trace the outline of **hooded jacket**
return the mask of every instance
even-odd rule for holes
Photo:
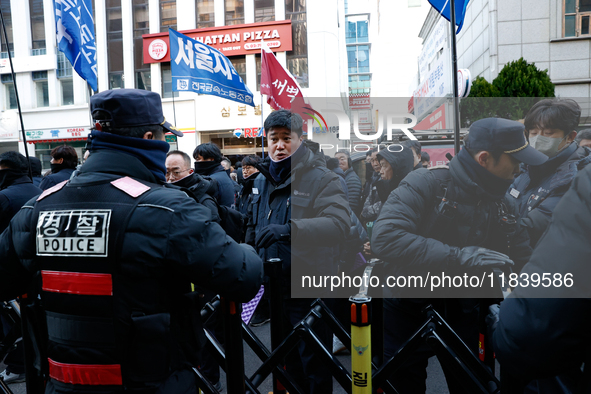
[[[256,234],[270,224],[284,225],[291,222],[291,242],[282,243],[278,242],[266,249],[262,248],[257,251],[264,262],[271,258],[283,258],[283,269],[286,291],[291,285],[289,278],[296,283],[301,283],[301,279],[297,275],[328,274],[336,271],[338,256],[334,249],[344,240],[349,233],[351,225],[347,200],[340,184],[339,176],[325,167],[324,155],[320,151],[318,144],[305,139],[303,143],[308,150],[297,163],[292,163],[291,173],[279,183],[274,180],[269,171],[270,157],[257,164],[260,173],[255,180],[252,194],[251,217],[248,227],[247,243],[254,244]],[[292,274],[291,267],[298,271],[295,278]],[[310,292],[305,297],[317,297]]]
[[[9,226],[10,221],[27,201],[33,197],[42,193],[42,190],[33,184],[30,178],[25,173],[13,180],[8,184],[1,186],[3,187],[0,191],[0,234]]]
[[[507,193],[507,198],[516,200],[522,225],[527,228],[530,238],[531,246],[534,247],[550,223],[553,210],[569,188],[576,174],[591,162],[591,150],[586,147],[579,147],[573,142],[556,156],[539,166],[524,166],[524,171],[517,177]]]
[[[388,196],[413,169],[413,155],[410,148],[405,147],[400,151],[395,151],[393,152],[387,149],[382,150],[377,156],[379,160],[385,159],[389,163],[392,168],[393,172],[392,178],[388,180],[381,179],[376,183],[376,187],[380,201],[383,203],[387,200]]]
[[[352,167],[350,167],[345,173],[345,179],[347,186],[348,201],[353,212],[358,213],[361,207],[361,197],[362,187],[361,180]]]

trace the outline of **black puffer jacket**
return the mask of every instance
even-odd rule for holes
[[[0,235],[8,226],[10,221],[20,209],[29,199],[42,193],[42,190],[35,186],[27,175],[23,174],[21,176],[15,179],[8,185],[0,191]]]
[[[44,177],[39,184],[39,189],[46,190],[55,185],[62,182],[62,181],[70,179],[71,176],[75,169],[76,168],[61,168],[58,172],[52,173]]]
[[[389,275],[396,275],[414,273],[421,274],[445,271],[447,274],[457,268],[457,249],[451,247],[480,246],[508,254],[515,263],[515,268],[518,272],[532,254],[526,229],[517,225],[514,234],[510,236],[502,230],[499,223],[497,203],[504,202],[494,198],[471,179],[457,158],[450,162],[449,169],[420,169],[410,172],[388,198],[382,207],[379,217],[374,224],[372,235],[372,252],[389,264]],[[437,214],[436,210],[440,205],[444,192],[441,179],[447,177],[447,198],[459,204],[450,221]],[[515,202],[505,199],[504,203],[509,213],[516,213]],[[435,171],[450,172],[440,174],[436,177]]]
[[[265,249],[258,249],[259,255],[264,261],[270,258],[283,258],[284,278],[290,278],[299,286],[302,282],[298,275],[328,274],[336,272],[338,260],[337,246],[346,239],[351,227],[348,204],[340,184],[339,176],[325,167],[324,155],[320,152],[318,144],[305,139],[304,143],[308,150],[300,161],[292,164],[291,173],[281,185],[274,181],[269,172],[270,158],[256,165],[260,173],[253,183],[259,194],[252,193],[251,218],[248,228],[247,243],[254,244],[256,234],[270,224],[284,225],[291,222],[291,242],[278,242]],[[319,296],[312,293],[313,288],[304,296],[313,298]]]
[[[347,191],[349,204],[354,213],[358,214],[360,210],[361,206],[361,198],[362,186],[361,181],[359,177],[351,167],[345,173],[345,179],[347,186]]]
[[[577,392],[591,393],[591,347],[589,341],[589,328],[591,324],[591,289],[588,284],[591,273],[589,258],[591,254],[591,166],[587,167],[576,176],[570,189],[562,198],[554,210],[551,223],[522,272],[530,277],[529,286],[520,286],[501,304],[500,319],[493,335],[493,345],[496,356],[502,367],[526,379],[551,377],[573,369],[577,370],[585,362],[585,370]],[[542,285],[532,286],[531,277],[537,274]],[[572,282],[564,281],[570,277]]]
[[[556,156],[539,166],[525,166],[522,172],[508,191],[507,198],[517,200],[521,222],[528,229],[531,246],[534,247],[548,226],[554,209],[557,204],[569,188],[578,171],[584,168],[591,162],[591,150],[586,147],[578,147],[574,142]]]
[[[210,211],[180,191],[162,187],[148,196],[131,216],[123,243],[120,261],[132,272],[145,270],[147,266],[156,277],[168,278],[176,274],[179,281],[191,282],[237,300],[248,301],[258,292],[262,279],[262,263],[252,248],[237,244],[228,237],[219,225],[212,223]],[[0,284],[0,298],[4,300],[11,299],[23,293],[25,284],[35,270],[35,232],[33,226],[37,221],[31,217],[33,210],[22,208],[15,217],[9,229],[0,240],[1,271]],[[103,182],[109,187],[108,183],[124,176],[155,183],[155,178],[139,160],[124,153],[102,150],[94,152],[83,166],[79,176],[70,181],[66,187],[81,187],[94,182]],[[30,201],[27,205],[32,206],[36,201]]]

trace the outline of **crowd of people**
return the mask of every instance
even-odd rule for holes
[[[263,261],[281,257],[284,313],[280,323],[285,335],[308,314],[313,298],[292,297],[300,271],[322,276],[357,273],[372,257],[386,262],[382,275],[399,276],[428,272],[482,273],[497,268],[532,274],[578,272],[583,275],[589,242],[591,166],[591,130],[577,131],[582,111],[574,100],[548,99],[536,103],[521,122],[496,117],[474,121],[459,153],[445,166],[430,167],[430,158],[417,140],[404,141],[391,150],[385,144],[367,152],[362,175],[356,172],[348,149],[327,157],[317,143],[304,138],[301,115],[284,110],[273,111],[264,122],[269,154],[263,159],[252,154],[233,164],[214,143],[199,144],[191,156],[180,150],[170,151],[164,133],[183,134],[163,119],[160,97],[150,91],[122,89],[93,95],[90,108],[95,123],[82,166],[73,148],[65,145],[53,149],[50,174],[41,177],[41,162],[31,157],[32,180],[26,158],[18,152],[0,153],[0,298],[9,301],[27,292],[42,305],[48,326],[42,352],[50,377],[45,393],[105,392],[174,393],[197,386],[190,366],[197,366],[218,390],[222,387],[219,368],[204,338],[198,310],[216,294],[245,303],[254,297],[264,282]],[[489,334],[501,367],[518,376],[524,392],[584,392],[591,382],[582,366],[590,354],[585,336],[591,295],[581,283],[569,288],[534,289],[519,283],[509,297],[489,312]],[[411,296],[395,288],[383,288],[385,358],[393,357],[424,321],[423,308],[430,303],[476,354],[478,350],[480,302],[472,298]],[[285,368],[308,394],[333,392],[331,372],[308,344],[302,341],[285,359]],[[389,379],[400,393],[425,393],[426,368],[433,351],[425,344]],[[8,367],[0,376],[6,383],[25,380],[21,348],[17,347],[5,361]],[[326,291],[325,302],[345,326],[349,326],[348,302]],[[314,329],[318,338],[336,353],[346,348],[321,321]],[[257,326],[269,322],[269,299],[264,295],[250,324]],[[442,364],[451,393],[465,393],[462,383]],[[223,325],[215,316],[205,324],[221,340]],[[11,326],[3,319],[5,335]]]

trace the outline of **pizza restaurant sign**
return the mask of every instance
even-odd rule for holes
[[[231,56],[260,53],[262,39],[274,52],[292,51],[292,32],[290,20],[270,22],[199,29],[180,31],[191,38],[218,49],[226,56]],[[160,33],[143,35],[143,58],[145,64],[160,62],[170,62],[170,55],[169,50],[170,46],[168,33]]]

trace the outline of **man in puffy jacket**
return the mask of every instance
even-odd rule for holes
[[[361,200],[362,185],[359,177],[354,170],[352,165],[352,161],[350,157],[350,153],[346,150],[341,150],[334,155],[339,161],[339,167],[343,170],[347,187],[348,198],[349,204],[354,213],[359,214],[361,207]]]
[[[218,193],[216,193],[216,199],[219,204],[230,207],[234,204],[235,193],[234,184],[228,173],[221,164],[223,157],[218,146],[210,142],[196,146],[193,155],[195,161],[195,172],[200,175],[204,176],[208,176],[217,181],[218,185]]]
[[[518,287],[501,303],[500,312],[489,315],[495,354],[502,368],[521,378],[526,382],[535,378],[536,392],[551,393],[566,392],[591,393],[591,351],[589,347],[589,328],[591,324],[591,291],[587,280],[591,276],[589,261],[591,253],[591,166],[586,166],[574,179],[571,187],[560,200],[553,211],[552,219],[547,230],[541,238],[529,261],[522,270]],[[581,372],[582,363],[585,369]]]
[[[555,206],[570,187],[571,183],[577,172],[591,162],[591,150],[586,147],[579,147],[574,141],[577,134],[575,130],[579,123],[581,112],[579,105],[572,99],[547,99],[536,103],[529,111],[524,122],[530,145],[537,150],[549,157],[549,161],[537,166],[525,166],[523,172],[517,177],[507,193],[507,198],[516,200],[519,207],[519,214],[522,223],[528,230],[531,246],[534,247],[548,226]]]
[[[301,289],[302,277],[306,275],[328,275],[336,272],[338,261],[337,247],[349,233],[350,227],[349,207],[337,175],[325,167],[325,161],[318,144],[302,138],[303,118],[286,110],[279,110],[271,113],[265,121],[264,125],[270,153],[265,160],[257,165],[260,172],[254,183],[251,206],[252,214],[246,241],[255,245],[262,259],[279,258],[283,260],[283,280],[285,295],[298,291],[300,297],[317,297],[313,289]],[[286,358],[286,370],[295,377],[305,392],[313,394],[332,392],[332,377],[322,361],[310,346],[301,342]],[[310,310],[312,298],[286,298],[284,302],[285,312],[283,327],[288,330],[301,321]],[[327,347],[332,345],[332,334],[321,321],[314,330]]]
[[[516,212],[515,204],[505,198],[505,193],[519,167],[521,161],[531,164],[541,164],[548,158],[527,145],[523,132],[523,124],[494,117],[473,122],[465,146],[446,168],[419,169],[409,173],[388,197],[373,228],[371,244],[372,252],[387,263],[387,274],[396,277],[414,275],[430,276],[455,275],[481,275],[495,267],[504,267],[514,263],[516,272],[527,262],[531,253],[527,231],[517,224],[505,226]],[[430,302],[475,353],[478,349],[478,300],[481,289],[454,289],[449,286],[439,291],[427,292],[418,288],[384,288],[385,294],[396,298],[385,300],[385,355],[392,357],[426,319],[420,310]],[[425,392],[426,367],[432,351],[425,345],[416,352],[405,366],[399,369],[391,380],[400,394]],[[463,393],[461,385],[442,364],[451,393]],[[455,299],[446,297],[464,297]]]
[[[210,211],[180,191],[162,187],[165,182],[165,160],[169,145],[165,142],[164,133],[170,131],[180,137],[181,133],[164,120],[159,94],[144,90],[121,89],[94,94],[91,98],[91,112],[96,123],[89,142],[92,153],[75,178],[58,184],[24,205],[0,239],[0,299],[11,299],[28,291],[31,302],[39,299],[47,325],[45,348],[41,348],[50,378],[45,393],[172,393],[197,391],[193,369],[202,331],[195,316],[198,295],[191,292],[191,282],[240,302],[248,301],[258,292],[262,279],[262,262],[251,247],[237,244],[227,236],[219,225],[212,223]]]

